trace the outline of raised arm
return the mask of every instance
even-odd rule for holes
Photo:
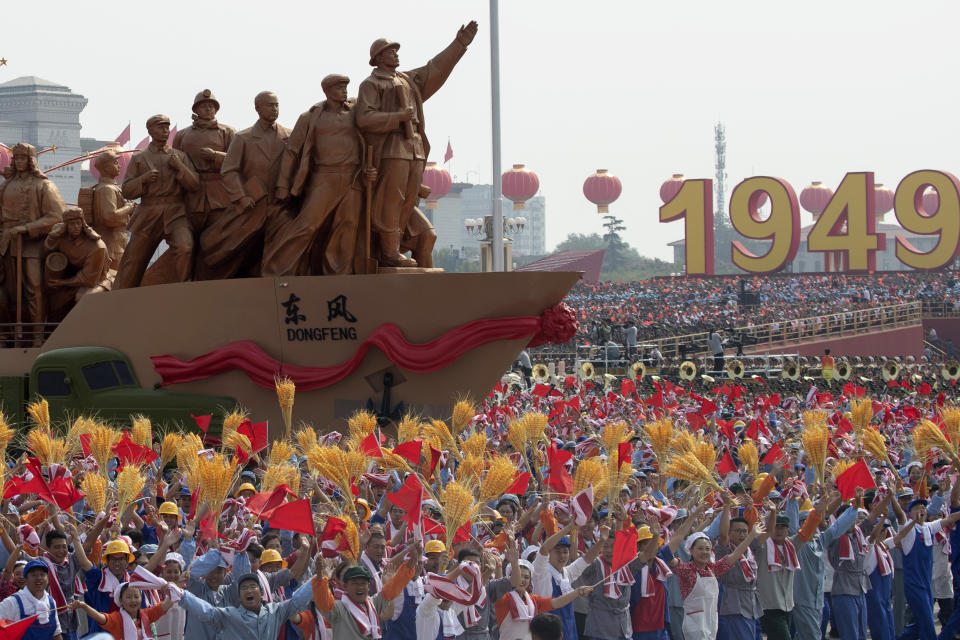
[[[598,557],[603,545],[609,537],[610,533],[610,528],[608,524],[605,524],[600,527],[599,535],[599,539],[587,552],[583,557],[584,563],[588,566],[592,564]]]
[[[75,525],[71,524],[69,526],[69,533],[73,545],[75,557],[81,570],[85,572],[90,570],[93,566],[89,559],[82,543],[77,529]]]
[[[691,530],[696,519],[695,514],[695,508],[693,508],[686,519],[678,528],[671,537],[668,545],[672,554],[676,555],[681,545]]]
[[[70,602],[68,606],[72,610],[82,609],[95,623],[101,626],[105,624],[107,620],[106,616],[102,613],[93,608],[82,600],[75,600]]]
[[[731,507],[728,496],[725,492],[723,496],[724,502],[722,509],[722,514],[720,519],[717,540],[720,547],[726,547],[729,541],[729,530],[731,517],[730,515]]]
[[[580,586],[567,593],[552,599],[551,604],[551,609],[557,609],[562,607],[579,597],[586,597],[594,588],[594,586]]]
[[[764,533],[763,529],[757,523],[751,527],[746,538],[726,557],[730,561],[731,566],[738,561],[758,534]]]

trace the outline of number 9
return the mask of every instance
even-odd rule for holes
[[[922,170],[907,175],[898,185],[895,196],[895,214],[898,221],[905,230],[918,234],[938,236],[936,245],[928,252],[920,251],[904,238],[897,236],[896,256],[904,265],[916,269],[936,269],[949,264],[960,250],[960,181],[950,173],[931,170]],[[923,194],[927,187],[933,187],[939,195],[939,208],[934,212],[922,211]]]
[[[732,261],[737,267],[752,273],[770,273],[780,270],[795,257],[799,247],[800,231],[799,204],[795,192],[786,181],[770,177],[753,177],[745,180],[735,187],[730,199],[730,220],[734,229],[744,237],[755,240],[772,240],[769,250],[764,255],[756,256],[738,241],[732,243]],[[760,217],[757,210],[763,201],[762,191],[770,197],[771,213],[765,221]]]

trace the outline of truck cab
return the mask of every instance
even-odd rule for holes
[[[43,396],[48,402],[53,422],[72,419],[79,415],[90,415],[109,423],[128,426],[131,415],[141,414],[149,418],[156,427],[165,425],[196,429],[190,415],[214,415],[209,430],[210,435],[219,435],[223,416],[237,406],[237,401],[231,397],[181,393],[166,390],[142,388],[127,357],[118,350],[102,347],[72,347],[52,350],[41,354],[35,359],[30,373],[27,397]]]

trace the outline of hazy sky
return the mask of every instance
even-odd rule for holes
[[[960,6],[956,2],[824,1],[591,2],[503,0],[500,7],[504,168],[523,162],[537,172],[547,204],[548,248],[571,233],[601,231],[601,219],[582,193],[582,181],[597,168],[608,168],[623,180],[623,194],[610,210],[626,221],[627,239],[647,255],[670,256],[666,243],[682,236],[682,223],[658,223],[659,185],[675,171],[690,177],[713,177],[713,127],[719,119],[727,126],[728,189],[752,174],[786,178],[798,192],[816,178],[834,187],[847,171],[874,170],[878,181],[894,186],[910,171],[930,168],[960,173],[953,160],[960,138],[957,110],[960,59],[955,42]],[[78,2],[58,0],[43,3],[4,1],[1,82],[23,75],[35,75],[64,84],[90,100],[81,117],[84,137],[114,138],[131,120],[133,145],[145,136],[144,119],[156,112],[166,113],[181,127],[189,125],[193,95],[209,87],[223,104],[218,119],[239,129],[254,122],[253,95],[267,88],[279,93],[282,123],[292,127],[298,114],[322,98],[320,79],[332,71],[350,75],[352,94],[368,72],[369,43],[381,35],[400,41],[401,69],[418,67],[450,42],[460,25],[472,18],[480,23],[479,35],[441,91],[426,103],[426,122],[435,160],[441,160],[449,137],[455,154],[450,169],[459,180],[490,182],[489,4],[481,0],[322,2],[275,0],[268,2]]]

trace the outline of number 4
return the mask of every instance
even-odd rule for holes
[[[834,252],[844,254],[845,271],[876,271],[876,252],[884,246],[885,236],[876,233],[874,197],[874,176],[872,172],[853,172],[846,175],[821,215],[810,230],[807,240],[807,252]]]

